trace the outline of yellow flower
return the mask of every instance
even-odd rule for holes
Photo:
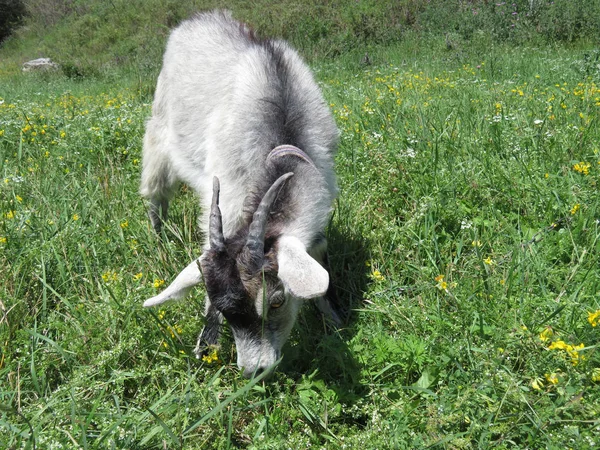
[[[175,338],[176,334],[181,334],[182,332],[182,327],[176,324],[173,327],[169,326],[168,328],[172,338]]]
[[[371,275],[371,278],[376,281],[381,281],[385,280],[385,278],[381,273],[379,270],[374,270]]]
[[[135,281],[139,281],[142,278],[143,274],[144,273],[140,272],[136,274],[133,277],[133,278]]]
[[[202,361],[207,363],[210,364],[214,362],[218,362],[219,360],[218,353],[218,349],[216,348],[212,348],[210,352],[205,355],[202,356]]]
[[[573,366],[577,365],[581,361],[585,359],[584,355],[580,355],[580,351],[584,349],[585,345],[582,343],[575,346],[568,344],[561,340],[557,340],[559,341],[552,342],[548,348],[548,350],[564,350],[570,358]]]
[[[534,378],[531,383],[532,388],[536,390],[541,390],[543,387],[543,380],[540,378]]]
[[[495,261],[490,257],[492,256],[489,256],[482,261],[487,265],[491,265],[495,264]]]
[[[11,210],[12,211],[8,211],[5,215],[6,218],[9,219],[13,219],[15,216],[15,211]]]
[[[441,274],[437,276],[433,279],[438,283],[439,283],[443,281],[444,277],[445,276]]]
[[[161,320],[165,317],[166,312],[164,310],[160,310],[158,314],[158,318]]]
[[[552,342],[548,348],[550,350],[555,350],[559,349],[562,350],[566,350],[568,345],[564,341],[560,340],[557,341],[553,342]]]
[[[124,229],[128,227],[128,220],[126,220],[122,222],[121,221],[120,226],[123,230]]]
[[[560,382],[556,373],[546,373],[545,375],[545,379],[550,383],[554,385],[556,385]]]
[[[600,382],[600,368],[595,368],[592,370],[592,374],[591,378],[593,382]]]
[[[590,324],[592,327],[596,327],[600,321],[600,310],[596,310],[595,312],[588,312],[588,317],[587,319]]]
[[[16,195],[15,198],[17,201],[17,202],[21,203],[23,199],[18,195]]]
[[[112,271],[105,271],[101,276],[104,282],[107,283],[111,281],[115,281],[118,279],[118,275],[116,272]]]
[[[78,214],[73,214],[72,218],[73,220],[74,221],[80,220],[78,219],[80,218]]]
[[[540,334],[539,337],[542,342],[545,342],[549,340],[553,335],[554,334],[551,328],[550,327],[546,327]]]
[[[162,286],[165,282],[165,280],[161,279],[155,279],[153,283],[154,288],[158,288]]]
[[[571,208],[570,213],[573,215],[577,213],[577,212],[580,208],[580,204],[578,203]]]
[[[0,244],[5,244],[7,242],[7,238],[3,236],[0,236]]]
[[[587,175],[589,174],[589,170],[591,166],[591,163],[585,162],[578,162],[580,163],[576,163],[573,167],[573,169],[579,173],[582,173],[583,175]]]

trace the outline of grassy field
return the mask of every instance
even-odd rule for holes
[[[304,308],[273,379],[245,381],[237,369],[231,336],[226,336],[216,360],[197,361],[191,352],[202,323],[202,288],[188,301],[155,310],[144,310],[140,303],[168,283],[202,246],[195,222],[199,211],[192,193],[184,188],[174,203],[166,242],[157,241],[138,193],[141,141],[152,98],[153,79],[120,74],[76,81],[57,75],[0,74],[0,448],[170,448],[472,448],[592,448],[598,445],[600,426],[600,265],[600,126],[600,72],[597,53],[583,48],[511,48],[487,43],[448,51],[444,39],[409,42],[371,52],[369,65],[360,64],[362,53],[312,63],[342,133],[337,165],[341,190],[329,231],[332,275],[342,299],[353,308],[348,324],[340,330],[327,329],[313,306]]]

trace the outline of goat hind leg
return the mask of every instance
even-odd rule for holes
[[[148,124],[146,134],[144,138],[143,159],[143,167],[141,179],[140,193],[150,201],[149,217],[153,227],[157,233],[160,233],[163,221],[167,218],[169,200],[172,196],[178,184],[178,181],[168,156],[164,151],[167,145],[161,137],[161,127],[153,118]]]

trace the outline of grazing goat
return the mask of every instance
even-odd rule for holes
[[[303,300],[315,298],[320,309],[339,322],[334,306],[323,298],[329,286],[329,275],[321,264],[325,255],[326,242],[324,232],[337,191],[333,161],[338,139],[338,130],[310,70],[295,51],[283,41],[258,39],[250,28],[232,19],[230,12],[216,11],[197,15],[175,29],[169,39],[144,140],[141,194],[150,200],[150,220],[158,233],[166,216],[169,200],[180,182],[184,182],[200,196],[202,209],[200,224],[210,237],[201,257],[189,264],[163,292],[143,303],[146,307],[181,298],[203,280],[207,291],[205,328],[200,335],[195,352],[198,358],[208,346],[217,344],[223,316],[231,327],[237,349],[237,364],[247,377],[271,367],[280,357],[281,349],[291,330]]]

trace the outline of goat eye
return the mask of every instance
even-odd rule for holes
[[[277,298],[272,300],[270,304],[270,307],[275,309],[279,308],[283,305],[285,301],[285,297],[279,297]]]

